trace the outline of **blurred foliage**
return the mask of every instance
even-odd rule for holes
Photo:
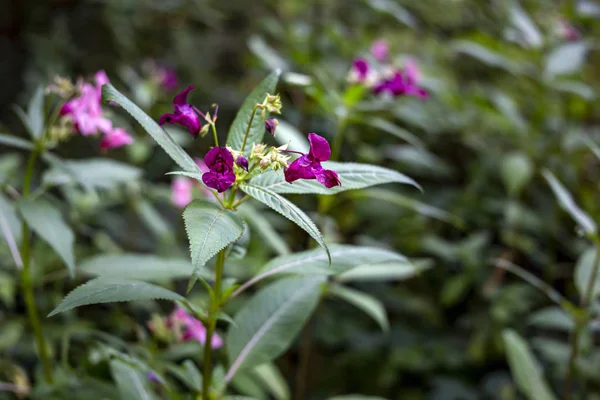
[[[513,383],[506,359],[503,330],[508,327],[524,336],[543,366],[553,393],[562,393],[571,323],[542,290],[499,267],[498,260],[518,265],[576,304],[579,296],[574,278],[575,264],[590,246],[558,203],[540,171],[552,171],[594,221],[600,221],[598,144],[600,140],[599,63],[600,7],[592,1],[543,2],[539,1],[430,0],[418,2],[386,0],[284,0],[280,1],[142,0],[9,0],[2,16],[0,118],[7,132],[26,134],[10,105],[27,103],[40,83],[47,83],[54,74],[72,77],[91,74],[101,68],[154,117],[170,109],[171,93],[160,92],[144,74],[144,60],[155,59],[176,69],[181,85],[194,84],[193,101],[200,109],[219,103],[219,122],[226,128],[244,97],[269,69],[283,69],[284,119],[303,133],[315,131],[333,141],[343,119],[346,139],[340,159],[383,165],[410,175],[423,186],[424,192],[397,186],[338,194],[322,216],[323,204],[300,195],[292,198],[313,214],[330,241],[386,247],[433,266],[409,282],[356,282],[353,286],[380,299],[388,312],[390,332],[381,332],[374,321],[348,304],[332,299],[323,303],[305,328],[313,334],[307,350],[302,338],[277,363],[293,392],[302,384],[306,399],[323,399],[337,394],[358,393],[404,400],[517,399],[522,388]],[[188,252],[179,211],[169,204],[170,161],[132,121],[121,123],[137,133],[135,144],[106,156],[133,164],[144,172],[100,187],[59,186],[51,192],[77,235],[76,259],[80,261],[97,254],[120,252],[154,253],[159,256],[186,257]],[[32,398],[115,398],[107,346],[129,351],[150,364],[197,358],[198,348],[180,345],[159,350],[143,326],[153,312],[167,313],[157,301],[122,305],[92,306],[43,321],[56,354],[58,385],[53,391],[38,384]],[[418,60],[430,98],[426,101],[406,97],[391,101],[371,98],[349,107],[345,115],[332,99],[347,87],[346,78],[353,58],[368,54],[370,44],[380,37],[388,41],[393,59],[401,63],[407,56]],[[0,361],[4,366],[0,379],[27,387],[40,376],[9,249],[0,245]],[[34,242],[35,284],[46,293],[36,299],[46,315],[81,278],[69,280],[59,258],[41,241]],[[588,383],[579,389],[586,400],[600,395],[596,325],[592,324],[584,336],[578,372]],[[245,248],[246,260],[232,266],[231,276],[250,277],[274,254],[260,235],[251,235]],[[20,188],[25,155],[3,146],[0,169],[3,184]],[[294,252],[309,247],[305,234],[278,216],[268,216]],[[94,139],[76,137],[57,153],[70,160],[99,155]],[[193,155],[202,156],[208,147],[175,128],[169,130]],[[557,29],[561,17],[577,28],[582,37],[568,42]],[[0,198],[0,210],[10,206],[5,193]],[[174,281],[168,285],[184,291],[186,282]],[[303,362],[310,362],[304,379],[299,371]],[[269,390],[257,384],[258,398]],[[203,291],[196,289],[195,300],[202,301]],[[0,398],[14,398],[7,392],[0,392]]]

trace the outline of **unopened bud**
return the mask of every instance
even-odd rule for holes
[[[277,119],[273,118],[269,119],[265,122],[265,127],[266,131],[275,136],[276,129],[279,123]]]
[[[209,131],[210,127],[210,125],[209,124],[205,124],[201,129],[199,133],[200,136],[202,137],[206,136]]]
[[[269,112],[278,114],[281,112],[282,104],[279,94],[275,95],[273,95],[267,94],[267,95],[263,103],[263,105]]]
[[[247,158],[242,155],[240,155],[236,160],[236,164],[240,167],[246,171],[248,171],[248,162]]]

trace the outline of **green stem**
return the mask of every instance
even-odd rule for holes
[[[21,283],[28,316],[31,325],[35,336],[40,358],[42,363],[44,376],[48,383],[53,383],[52,368],[47,346],[40,320],[35,300],[33,284],[31,277],[30,250],[30,233],[28,225],[23,220],[22,227],[22,236],[21,253],[23,264],[23,268],[21,272]],[[35,150],[30,154],[24,179],[23,190],[23,196],[29,196],[31,183],[36,159],[37,159],[39,152]]]
[[[245,134],[243,142],[241,149],[241,153],[244,154],[245,147],[249,133],[255,114],[260,105],[258,104],[256,104],[253,109],[247,128]]]
[[[339,161],[340,154],[343,144],[345,137],[347,122],[347,118],[340,118],[338,123],[338,127],[334,138],[332,146],[332,150],[330,160],[333,161]]]
[[[211,126],[214,138],[215,146],[219,147],[218,135],[217,134],[216,128],[214,123],[212,123]]]
[[[206,340],[204,346],[203,369],[203,377],[202,396],[203,400],[210,400],[210,390],[212,378],[212,347],[211,345],[216,326],[217,319],[216,315],[221,307],[222,285],[222,280],[225,257],[225,248],[218,253],[216,262],[215,273],[214,295],[211,299],[211,303],[209,309],[209,314],[207,324]]]
[[[563,398],[568,400],[570,397],[571,382],[574,374],[577,357],[579,353],[580,337],[583,330],[588,320],[588,310],[590,303],[595,291],[596,283],[600,267],[600,244],[596,242],[596,252],[592,272],[587,284],[585,292],[582,298],[580,309],[581,313],[577,318],[575,327],[571,337],[570,353],[567,372],[565,382]]]

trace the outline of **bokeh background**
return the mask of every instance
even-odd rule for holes
[[[153,86],[149,66],[153,62],[174,69],[179,88],[194,84],[191,100],[202,110],[218,102],[222,136],[246,94],[273,68],[284,70],[284,82],[278,87],[284,100],[283,119],[304,133],[315,131],[333,141],[339,116],[328,104],[328,96],[343,89],[354,58],[367,54],[374,39],[386,39],[393,59],[410,57],[418,62],[429,99],[403,98],[382,106],[377,100],[365,103],[348,126],[341,159],[383,165],[410,175],[424,187],[424,194],[407,187],[390,187],[338,196],[327,217],[318,217],[316,201],[296,195],[293,201],[314,212],[330,241],[390,247],[431,268],[413,280],[358,284],[359,288],[382,300],[391,320],[391,331],[383,334],[369,318],[345,303],[331,302],[321,308],[306,327],[311,333],[308,345],[299,338],[278,364],[292,389],[304,384],[301,398],[320,399],[339,393],[362,393],[404,400],[519,399],[509,373],[501,333],[507,327],[517,330],[531,345],[558,393],[568,357],[568,327],[559,308],[538,288],[496,266],[498,259],[518,265],[576,303],[579,291],[573,275],[579,258],[589,245],[561,209],[540,172],[545,168],[556,174],[591,217],[600,217],[599,189],[600,167],[593,143],[600,141],[600,105],[597,95],[600,84],[600,5],[594,1],[364,0],[265,0],[243,1],[182,0],[3,0],[0,15],[0,120],[4,131],[27,136],[11,105],[27,103],[37,87],[58,75],[75,79],[104,68],[113,83],[154,116],[169,110],[173,93]],[[129,119],[121,122],[136,134],[136,144],[108,155],[143,169],[143,178],[98,198],[70,192],[67,208],[83,240],[78,241],[78,258],[115,250],[185,255],[187,250],[178,210],[169,205],[169,159]],[[31,369],[35,360],[28,340],[22,305],[7,259],[0,270],[0,358],[13,368]],[[68,326],[97,329],[131,341],[153,306],[134,305],[120,308],[92,307]],[[594,346],[595,330],[587,332],[581,370],[587,381],[582,398],[592,399],[600,393],[600,354]],[[49,309],[76,283],[63,279],[57,266],[39,274],[37,284],[45,289],[42,308]],[[97,142],[77,136],[57,152],[71,160],[98,155]],[[248,244],[246,264],[239,266],[241,276],[259,268],[270,256],[257,236]],[[1,147],[2,173],[8,181],[19,174],[20,153]],[[301,231],[284,228],[294,250],[306,249],[309,244]],[[87,354],[82,340],[70,350],[72,364],[84,365]],[[178,135],[191,154],[201,156],[209,146]],[[47,322],[56,341],[61,340],[61,321]],[[298,372],[307,356],[311,367]],[[388,123],[374,123],[372,114]],[[275,218],[275,226],[288,226]]]

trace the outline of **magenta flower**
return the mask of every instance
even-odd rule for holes
[[[309,154],[303,154],[297,159],[290,164],[286,169],[284,173],[286,181],[291,183],[299,179],[315,179],[326,187],[329,188],[336,186],[342,186],[336,171],[324,169],[320,163],[326,161],[331,157],[331,152],[329,144],[326,139],[314,133],[309,133],[308,138],[310,145]]]
[[[196,340],[202,344],[206,344],[206,329],[200,320],[198,320],[187,313],[184,309],[177,307],[167,319],[167,324],[170,328],[175,330],[180,340]],[[223,343],[222,339],[216,334],[214,334],[211,339],[211,348],[218,348],[222,347]]]
[[[210,171],[205,173],[201,176],[203,181],[208,187],[215,189],[220,193],[228,189],[235,181],[236,177],[233,169],[234,161],[233,156],[226,148],[220,147],[214,147],[205,155],[205,162]]]
[[[372,43],[370,50],[372,55],[377,61],[382,62],[387,61],[389,54],[389,47],[387,43],[384,39],[379,39]]]
[[[409,61],[403,70],[396,71],[391,78],[385,79],[377,84],[373,89],[376,94],[388,92],[394,96],[406,95],[411,96],[416,96],[422,99],[426,99],[428,96],[428,92],[418,85],[420,78],[420,71],[417,64],[413,61]]]
[[[111,149],[121,147],[133,143],[133,138],[127,133],[125,129],[121,128],[116,128],[112,130],[107,132],[106,132],[102,139],[100,143],[100,149]]]
[[[350,77],[351,81],[361,83],[367,82],[366,81],[370,71],[370,66],[367,60],[363,58],[358,58],[353,61],[352,70],[351,68]]]
[[[179,208],[183,208],[187,206],[193,199],[192,193],[194,184],[193,180],[182,176],[178,176],[173,179],[171,187],[171,200],[174,205]]]
[[[194,87],[189,85],[186,89],[174,97],[173,104],[174,113],[166,113],[161,116],[159,122],[162,127],[165,123],[172,124],[178,124],[188,128],[188,129],[192,135],[197,136],[201,129],[201,120],[194,107],[187,103],[187,95]]]

